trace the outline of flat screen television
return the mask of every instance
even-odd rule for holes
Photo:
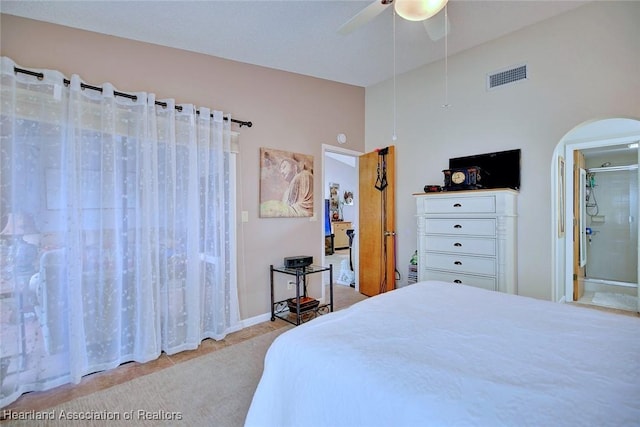
[[[449,169],[476,166],[481,168],[485,173],[482,178],[483,180],[483,188],[511,188],[516,190],[520,190],[520,170],[521,150],[518,149],[504,151],[480,154],[449,159]]]

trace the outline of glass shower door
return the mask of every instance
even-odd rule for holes
[[[638,279],[638,174],[637,165],[631,166],[595,168],[589,170],[590,176],[587,180],[587,189],[589,193],[589,200],[586,206],[586,216],[587,226],[592,232],[588,235],[587,264],[587,277],[596,279],[635,284]]]

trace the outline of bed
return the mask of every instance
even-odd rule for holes
[[[322,316],[282,334],[273,343],[266,354],[264,370],[245,421],[245,426],[467,426],[636,426],[640,425],[640,318],[447,283],[431,281],[414,284],[365,300],[346,309]]]

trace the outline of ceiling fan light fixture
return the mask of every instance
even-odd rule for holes
[[[394,0],[394,6],[395,10],[398,15],[403,18],[410,21],[423,21],[435,15],[447,4],[448,0]]]

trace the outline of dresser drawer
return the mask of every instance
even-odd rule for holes
[[[433,253],[429,252],[424,254],[424,268],[429,269],[435,269],[466,273],[495,276],[496,272],[496,262],[495,258],[474,257],[474,256],[451,254]]]
[[[448,282],[461,283],[486,289],[515,294],[517,293],[517,261],[516,257],[517,209],[517,191],[507,189],[455,191],[416,194],[418,275],[419,280],[438,280]]]
[[[422,210],[419,206],[417,211],[429,214],[446,213],[450,214],[461,213],[496,213],[496,201],[494,196],[475,196],[473,197],[426,197],[420,200],[423,203]]]
[[[337,221],[331,223],[333,231],[335,234],[340,233],[346,233],[346,230],[350,229],[352,227],[351,222],[341,221]]]
[[[496,232],[496,220],[492,218],[481,219],[445,218],[427,218],[425,222],[424,230],[426,234],[442,234],[465,235],[488,236],[494,236]]]
[[[446,252],[460,254],[468,254],[488,256],[496,256],[496,243],[495,239],[487,238],[476,238],[460,236],[446,236],[434,235],[432,236],[420,236],[424,239],[423,246],[426,251],[437,252]]]
[[[352,222],[338,221],[340,222],[331,222],[332,230],[333,235],[334,233],[334,249],[341,249],[349,247],[349,238],[345,231],[352,228]]]
[[[430,270],[424,270],[423,277],[419,280],[436,280],[445,282],[449,282],[457,284],[462,284],[481,288],[494,291],[497,290],[496,281],[495,277],[483,277],[464,274],[452,273]]]

